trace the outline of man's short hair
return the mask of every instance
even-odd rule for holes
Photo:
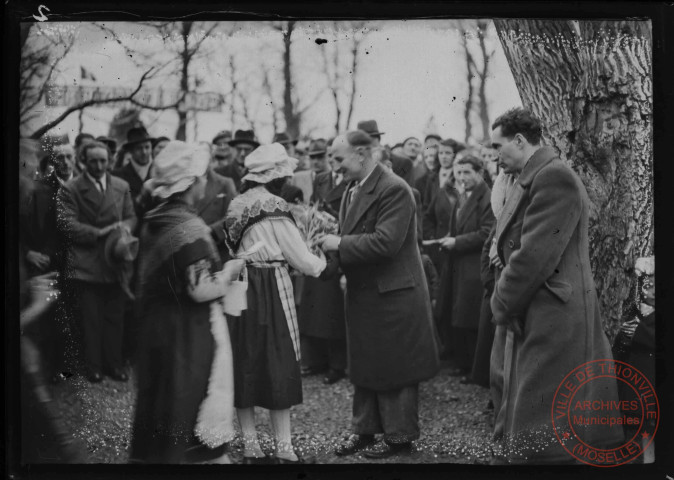
[[[463,150],[464,150],[465,146],[461,143],[451,138],[447,138],[449,139],[442,140],[440,143],[441,146],[450,147],[452,148],[455,154]]]
[[[372,144],[372,139],[370,135],[364,131],[360,130],[353,130],[355,131],[350,131],[345,134],[345,137],[349,145],[353,147],[370,147]]]
[[[107,152],[108,160],[109,162],[111,159],[111,152],[109,148],[105,143],[98,141],[94,140],[93,142],[90,142],[81,146],[80,153],[80,158],[82,162],[86,162],[87,158],[87,152],[92,149],[97,148],[102,148]]]
[[[457,165],[471,165],[471,166],[475,172],[481,172],[484,167],[482,160],[473,155],[467,155],[457,160]]]
[[[412,136],[407,138],[402,142],[402,146],[403,146],[409,141],[414,139],[415,140],[419,141],[420,140],[416,137]]]
[[[542,121],[534,115],[529,110],[517,107],[507,111],[496,119],[492,125],[492,130],[501,127],[502,136],[512,139],[519,132],[531,145],[539,145],[542,135]]]
[[[435,134],[428,134],[424,139],[424,143],[430,139],[435,139],[439,142],[443,141],[442,140],[442,139],[439,135]]]
[[[86,133],[81,133],[76,136],[74,145],[76,149],[80,147],[85,139],[88,139],[95,140],[95,138],[92,134]]]

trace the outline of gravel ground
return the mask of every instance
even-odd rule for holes
[[[353,387],[346,379],[329,386],[322,385],[322,376],[306,377],[303,382],[304,403],[291,409],[293,439],[297,449],[305,456],[314,456],[318,463],[472,463],[487,456],[493,415],[486,407],[489,399],[488,390],[474,385],[460,385],[458,377],[447,376],[447,370],[443,369],[436,377],[420,385],[420,425],[422,436],[415,442],[412,456],[401,456],[379,461],[372,461],[359,454],[347,457],[337,457],[331,451],[349,435]],[[106,378],[101,384],[91,384],[79,375],[74,375],[53,387],[55,400],[62,410],[66,423],[76,437],[86,444],[91,463],[126,463],[128,459],[135,392],[132,379],[127,383],[116,382]],[[269,419],[265,411],[258,409],[257,419],[263,451],[272,453],[273,445],[268,425]],[[238,436],[230,445],[230,456],[235,464],[241,461],[243,444]]]

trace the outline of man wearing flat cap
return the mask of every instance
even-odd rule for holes
[[[305,203],[309,202],[313,194],[313,186],[317,175],[328,171],[329,167],[327,161],[327,142],[323,139],[317,139],[311,141],[307,151],[310,161],[310,169],[306,170],[296,171],[289,183],[301,189]]]
[[[228,144],[232,139],[232,133],[228,130],[224,130],[219,132],[218,132],[212,141],[212,155],[213,165],[215,172],[221,175],[224,175],[223,170],[227,168],[232,162],[234,158],[234,149]]]
[[[414,165],[412,161],[405,156],[396,154],[392,152],[391,155],[392,168],[394,173],[402,178],[413,188],[413,171]],[[358,122],[357,129],[366,132],[372,140],[372,148],[378,148],[381,144],[381,136],[385,133],[379,131],[377,123],[375,120],[367,120],[365,121]]]
[[[244,163],[247,156],[260,145],[256,138],[255,134],[253,130],[237,130],[234,135],[234,138],[228,142],[228,145],[236,150],[235,160],[226,167],[219,169],[217,173],[230,178],[234,181],[237,191],[240,190],[242,177],[246,174],[246,169]]]
[[[107,238],[115,229],[126,229],[129,233],[136,227],[136,219],[128,182],[107,173],[110,152],[105,144],[95,141],[82,146],[82,156],[86,169],[83,174],[70,180],[59,192],[58,203],[58,227],[65,237],[68,245],[68,271],[74,281],[82,317],[85,359],[88,379],[92,382],[101,382],[103,372],[115,380],[125,381],[129,378],[123,369],[122,350],[124,312],[126,298],[119,280],[118,272],[105,259],[105,246]]]

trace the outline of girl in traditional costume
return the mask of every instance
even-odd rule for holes
[[[154,197],[164,202],[146,214],[140,237],[138,300],[140,304],[141,331],[137,374],[138,395],[134,422],[131,461],[151,463],[228,463],[225,443],[233,438],[233,378],[231,348],[222,302],[232,278],[237,278],[244,262],[237,260],[227,262],[224,270],[209,228],[192,207],[203,197],[210,154],[202,147],[172,140],[154,160],[154,177],[146,185]]]
[[[326,266],[326,257],[313,255],[303,240],[285,201],[278,196],[286,179],[292,176],[296,160],[288,156],[282,145],[276,143],[259,147],[246,158],[245,163],[248,173],[243,178],[242,193],[231,202],[225,220],[226,241],[233,257],[250,252],[253,246],[263,244],[262,248],[246,257],[246,270],[248,282],[247,299],[248,308],[239,317],[229,316],[228,321],[234,356],[235,404],[244,439],[244,463],[251,464],[269,462],[260,448],[255,427],[254,406],[269,409],[276,442],[275,458],[271,462],[296,463],[301,461],[291,445],[290,407],[302,403],[299,336],[292,284],[288,270],[289,266],[306,275],[318,277]]]

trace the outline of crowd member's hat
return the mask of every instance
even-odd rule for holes
[[[232,139],[232,135],[231,131],[227,130],[223,130],[223,131],[218,132],[214,138],[213,139],[211,143],[214,144],[220,140],[225,140],[228,142]]]
[[[314,157],[323,155],[327,153],[327,142],[323,139],[317,139],[311,141],[310,145],[307,152],[310,157]]]
[[[385,133],[379,131],[377,123],[375,120],[368,120],[362,121],[357,123],[357,129],[364,131],[370,135],[371,137],[383,135]]]
[[[256,140],[254,130],[237,130],[234,135],[234,138],[228,142],[230,146],[234,147],[238,145],[243,143],[248,144],[256,148],[261,144]]]
[[[127,295],[133,299],[134,297],[130,289],[130,284],[133,273],[133,263],[138,254],[139,248],[139,239],[131,234],[127,229],[122,227],[112,230],[106,238],[104,246],[104,259],[108,266],[113,269],[122,288]]]
[[[100,136],[95,139],[98,141],[105,144],[109,149],[112,153],[116,152],[117,146],[117,142],[113,139],[106,136]]]
[[[126,142],[123,146],[124,148],[128,148],[143,142],[152,142],[154,139],[149,135],[147,131],[144,127],[140,126],[141,127],[134,127],[129,130],[126,137]]]
[[[279,143],[283,145],[285,145],[291,143],[295,145],[299,142],[296,138],[295,140],[291,139],[289,135],[285,132],[281,132],[276,134],[275,133],[272,143]]]

